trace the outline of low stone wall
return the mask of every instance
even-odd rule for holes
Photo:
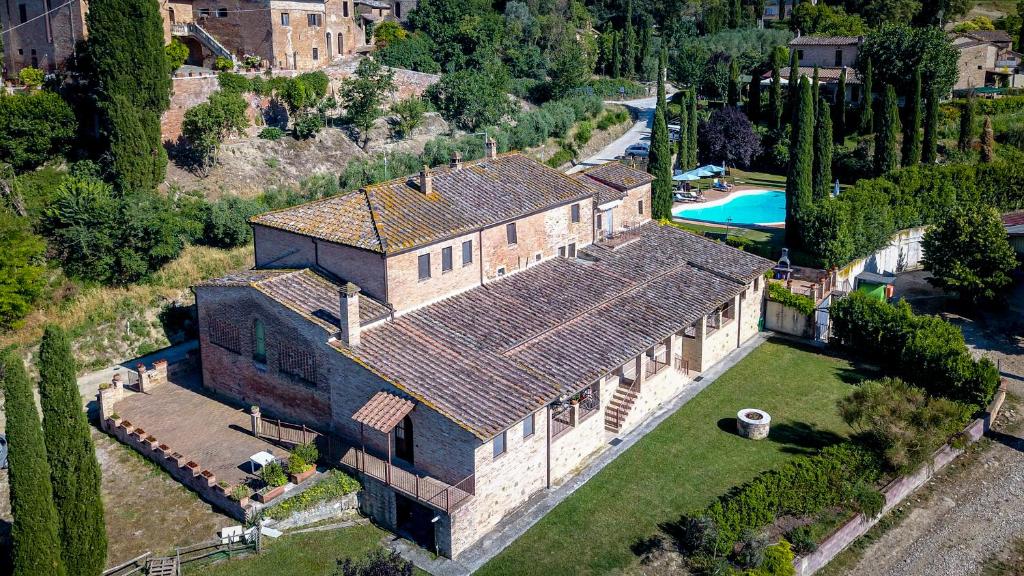
[[[295,528],[331,519],[343,518],[348,514],[356,514],[359,507],[359,492],[354,492],[337,499],[325,502],[313,508],[297,512],[273,525],[274,529],[285,530]]]
[[[882,512],[878,517],[869,518],[859,515],[842,526],[819,546],[815,552],[793,560],[797,576],[810,576],[825,566],[837,555],[858,538],[862,536],[884,516],[913,492],[927,482],[939,471],[962,454],[964,450],[946,445],[934,453],[931,463],[912,474],[895,479],[881,490],[886,502]],[[971,422],[962,433],[968,444],[976,442],[988,431],[999,412],[1005,399],[1005,382],[993,399],[984,415]]]
[[[765,329],[775,332],[803,338],[813,337],[813,324],[810,317],[805,315],[793,308],[771,300],[767,300],[765,315]]]

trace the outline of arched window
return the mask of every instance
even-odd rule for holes
[[[256,362],[265,364],[267,359],[266,353],[265,334],[265,326],[261,319],[255,319],[253,326],[253,338],[252,359]]]

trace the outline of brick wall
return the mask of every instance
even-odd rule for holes
[[[483,259],[483,273],[486,281],[499,277],[499,268],[503,268],[506,274],[524,269],[535,262],[538,253],[544,259],[557,256],[559,247],[565,247],[574,242],[577,249],[593,243],[593,207],[591,198],[578,201],[580,208],[580,222],[572,223],[570,219],[571,203],[515,220],[517,244],[508,244],[507,222],[482,230]]]
[[[7,78],[16,79],[21,68],[32,66],[48,71],[62,68],[66,59],[73,55],[76,43],[85,37],[86,29],[82,2],[74,2],[52,12],[47,16],[41,17],[48,9],[45,0],[8,0],[0,10],[0,27],[8,31],[2,35],[5,72]],[[25,5],[24,25],[19,9],[21,5]],[[64,3],[53,2],[50,7],[54,8]]]
[[[481,280],[480,233],[472,233],[389,257],[387,263],[388,298],[397,310],[404,311],[430,303],[480,285]],[[419,280],[419,259],[420,255],[429,255],[430,267],[430,279]],[[452,255],[452,271],[442,272],[442,253],[445,248],[450,248]],[[463,267],[462,244],[467,241],[472,243],[472,262]]]
[[[175,142],[181,134],[181,128],[185,113],[190,108],[207,101],[212,93],[220,88],[216,74],[206,74],[206,75],[187,77],[172,77],[170,105],[161,118],[161,132],[164,142]]]

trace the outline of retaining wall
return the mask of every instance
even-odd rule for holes
[[[935,452],[930,464],[912,474],[898,478],[881,490],[886,502],[882,512],[878,517],[868,519],[863,515],[859,515],[842,526],[819,546],[815,552],[793,560],[797,576],[810,576],[825,566],[838,554],[857,539],[862,536],[884,516],[913,492],[927,482],[938,472],[964,452],[962,448],[955,448],[947,444]],[[962,433],[968,444],[976,442],[990,429],[1005,399],[1005,382],[993,399],[984,415],[971,422]]]
[[[896,233],[891,237],[889,245],[880,249],[870,256],[855,260],[838,270],[836,286],[840,289],[848,291],[853,290],[856,276],[865,271],[880,274],[892,274],[920,267],[923,256],[922,241],[927,227],[916,227],[903,230]]]
[[[813,338],[813,324],[810,317],[793,308],[771,300],[766,300],[765,329],[775,332],[803,338]]]

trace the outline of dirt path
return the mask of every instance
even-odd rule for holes
[[[844,573],[860,576],[931,576],[939,574],[960,575],[981,574],[986,561],[1003,554],[1018,540],[1024,537],[1024,482],[1024,416],[1019,404],[1008,407],[996,423],[994,436],[983,449],[952,465],[928,485],[928,490],[896,526],[885,533],[864,550],[861,559]]]

